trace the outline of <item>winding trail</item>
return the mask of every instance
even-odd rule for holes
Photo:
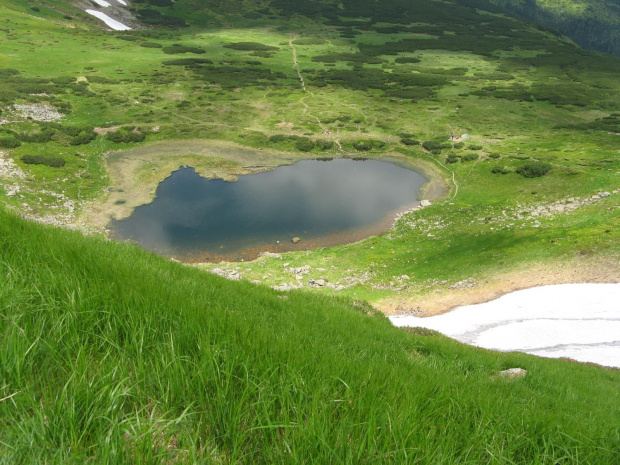
[[[325,127],[319,118],[311,113],[309,105],[304,101],[313,94],[307,89],[304,78],[301,72],[297,56],[297,52],[293,42],[295,36],[289,36],[289,45],[292,51],[293,59],[293,67],[296,71],[301,84],[302,89],[306,95],[300,99],[300,103],[305,107],[303,113],[307,115],[316,120],[323,132],[327,131]],[[334,139],[334,142],[337,146],[339,151],[344,154],[348,154],[343,148],[339,140],[340,139]]]

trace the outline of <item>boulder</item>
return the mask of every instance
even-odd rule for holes
[[[498,373],[500,377],[510,379],[523,378],[527,376],[527,370],[520,368],[513,368],[505,370],[504,370]]]

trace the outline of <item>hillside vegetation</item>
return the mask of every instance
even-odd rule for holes
[[[0,210],[0,334],[0,370],[3,379],[0,394],[0,461],[4,463],[331,463],[503,463],[507,464],[568,463],[610,464],[620,461],[618,371],[558,360],[550,360],[519,354],[500,354],[465,346],[426,330],[400,331],[362,302],[311,295],[301,292],[282,293],[248,283],[233,283],[148,253],[135,247],[33,224]],[[512,380],[497,377],[499,370],[515,367],[528,369],[528,377]]]
[[[156,184],[183,163],[194,165],[205,175],[233,179],[237,175],[306,158],[357,157],[387,158],[408,165],[426,165],[433,177],[443,177],[451,189],[447,198],[422,211],[404,216],[390,233],[346,246],[290,253],[282,259],[262,259],[250,265],[223,265],[247,279],[277,286],[299,286],[285,263],[314,270],[300,282],[320,278],[343,288],[341,295],[363,298],[393,311],[399,308],[426,311],[428,299],[452,293],[465,282],[481,290],[506,272],[549,265],[553,277],[562,269],[587,269],[613,280],[619,277],[617,203],[620,119],[620,59],[581,49],[549,32],[508,16],[488,3],[395,2],[393,8],[378,7],[375,2],[273,2],[168,2],[156,1],[130,2],[133,15],[144,20],[145,29],[122,32],[102,31],[82,12],[63,0],[25,3],[10,0],[0,12],[0,51],[6,58],[0,70],[0,153],[14,169],[0,181],[1,201],[25,215],[51,223],[103,230],[110,218],[129,214],[133,207],[152,198]]]
[[[556,29],[569,36],[582,47],[600,51],[615,55],[620,55],[620,2],[616,0],[565,0],[561,1],[539,0],[493,0],[497,3],[525,18]]]
[[[620,59],[581,49],[560,35],[511,17],[488,1],[388,1],[128,0],[127,12],[142,28],[124,32],[102,30],[98,21],[79,9],[84,3],[59,0],[4,0],[0,9],[0,287],[0,463],[242,463],[605,464],[620,463],[620,374],[617,370],[514,353],[496,353],[463,345],[424,329],[396,330],[370,303],[392,311],[424,312],[429,302],[451,296],[461,303],[465,290],[483,288],[507,273],[534,270],[548,264],[547,275],[562,276],[562,270],[595,270],[598,279],[620,280],[619,199]],[[206,270],[237,271],[238,283],[104,237],[106,222],[152,197],[154,186],[181,165],[194,165],[202,175],[227,178],[304,159],[338,157],[382,158],[425,168],[451,190],[428,207],[405,215],[387,233],[348,245],[267,256],[251,262],[199,265]],[[518,367],[528,370],[526,378],[503,379],[499,371]],[[341,292],[327,286],[308,290],[311,278],[342,286]],[[295,266],[311,270],[298,283],[291,271]],[[94,234],[36,224],[22,217]],[[291,283],[306,290],[279,291]]]

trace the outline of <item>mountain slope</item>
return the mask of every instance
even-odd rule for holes
[[[616,0],[566,0],[562,1],[532,0],[523,1],[515,0],[496,0],[497,3],[529,20],[554,28],[569,36],[582,47],[600,51],[615,55],[620,55],[620,2]]]
[[[87,460],[109,463],[305,463],[508,463],[523,464],[557,462],[615,463],[620,459],[618,393],[619,372],[563,361],[542,359],[521,354],[500,354],[464,346],[427,331],[403,332],[359,302],[295,293],[285,294],[247,283],[233,283],[147,253],[135,247],[29,223],[0,210],[0,306],[0,367],[3,377],[0,407],[0,461],[15,463],[82,463]],[[508,380],[496,377],[500,370],[517,366],[530,371],[525,379]]]

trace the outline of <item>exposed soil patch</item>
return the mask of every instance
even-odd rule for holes
[[[616,258],[612,257],[606,260],[596,259],[581,256],[570,261],[559,263],[525,265],[519,269],[491,277],[468,287],[449,288],[436,293],[413,297],[393,296],[375,303],[375,307],[386,315],[407,314],[418,316],[430,316],[448,312],[458,306],[469,305],[486,302],[514,291],[544,285],[574,283],[620,283],[620,264]]]

